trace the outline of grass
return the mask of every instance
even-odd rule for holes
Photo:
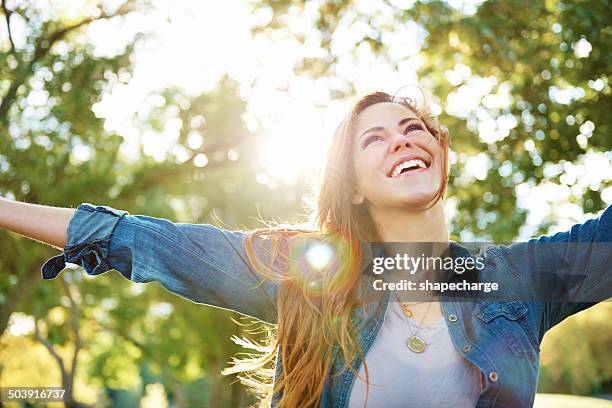
[[[612,401],[597,398],[558,394],[550,394],[538,393],[535,398],[534,408],[574,408],[578,407],[583,408],[612,408]]]

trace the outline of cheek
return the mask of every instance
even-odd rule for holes
[[[443,182],[445,175],[444,169],[445,167],[445,161],[448,161],[449,159],[444,157],[442,149],[437,149],[436,154],[436,159],[435,164],[433,168],[434,172],[433,176],[435,177],[436,182]],[[450,163],[448,163],[448,170],[450,173]]]
[[[444,162],[448,160],[449,158],[445,156],[443,151],[441,147],[437,147],[435,150],[436,165],[441,171],[444,166]]]
[[[354,173],[357,179],[357,183],[362,186],[368,183],[368,180],[374,179],[378,174],[380,170],[381,163],[374,151],[373,152],[373,148],[371,152],[363,152],[355,154],[354,165]]]
[[[429,154],[434,160],[434,164],[437,168],[441,168],[443,163],[445,159],[443,153],[443,148],[437,142],[433,142],[426,145],[419,146]]]

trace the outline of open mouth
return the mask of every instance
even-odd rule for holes
[[[395,178],[408,173],[413,172],[417,172],[420,170],[429,168],[429,164],[422,160],[417,158],[403,161],[394,166],[391,171],[387,176],[393,178]]]

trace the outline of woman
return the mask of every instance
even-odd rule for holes
[[[271,228],[245,232],[230,232],[208,225],[180,224],[105,207],[81,204],[76,211],[0,200],[0,226],[65,250],[43,266],[43,278],[52,279],[70,262],[82,265],[91,276],[115,269],[134,282],[158,281],[167,289],[196,302],[233,310],[275,325],[276,333],[271,332],[267,348],[254,346],[262,355],[236,362],[226,373],[243,373],[243,378],[262,398],[262,404],[277,407],[320,407],[531,406],[537,385],[539,345],[545,332],[565,318],[593,304],[580,302],[602,288],[610,294],[610,251],[572,251],[572,265],[589,265],[589,277],[596,277],[597,285],[581,280],[573,296],[531,302],[537,297],[509,296],[497,302],[439,294],[420,302],[399,302],[398,292],[373,290],[372,260],[381,253],[389,258],[401,253],[402,246],[386,245],[381,248],[375,243],[432,243],[429,255],[451,254],[453,258],[475,258],[466,248],[449,240],[442,201],[449,176],[449,133],[431,114],[426,103],[420,106],[412,100],[377,92],[358,99],[336,131],[332,141],[318,198],[316,226],[313,231],[285,228]],[[572,243],[612,242],[612,211],[609,207],[596,219],[572,226],[570,231],[509,246],[491,246],[482,252],[485,267],[476,274],[476,279],[511,284],[522,279],[538,281],[536,272],[557,278],[559,271],[567,272],[567,247]],[[270,364],[274,363],[273,378],[266,378]]]

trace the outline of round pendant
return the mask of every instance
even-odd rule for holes
[[[425,341],[421,338],[417,336],[412,336],[407,340],[406,345],[411,351],[417,353],[421,353],[425,351],[426,345]]]

